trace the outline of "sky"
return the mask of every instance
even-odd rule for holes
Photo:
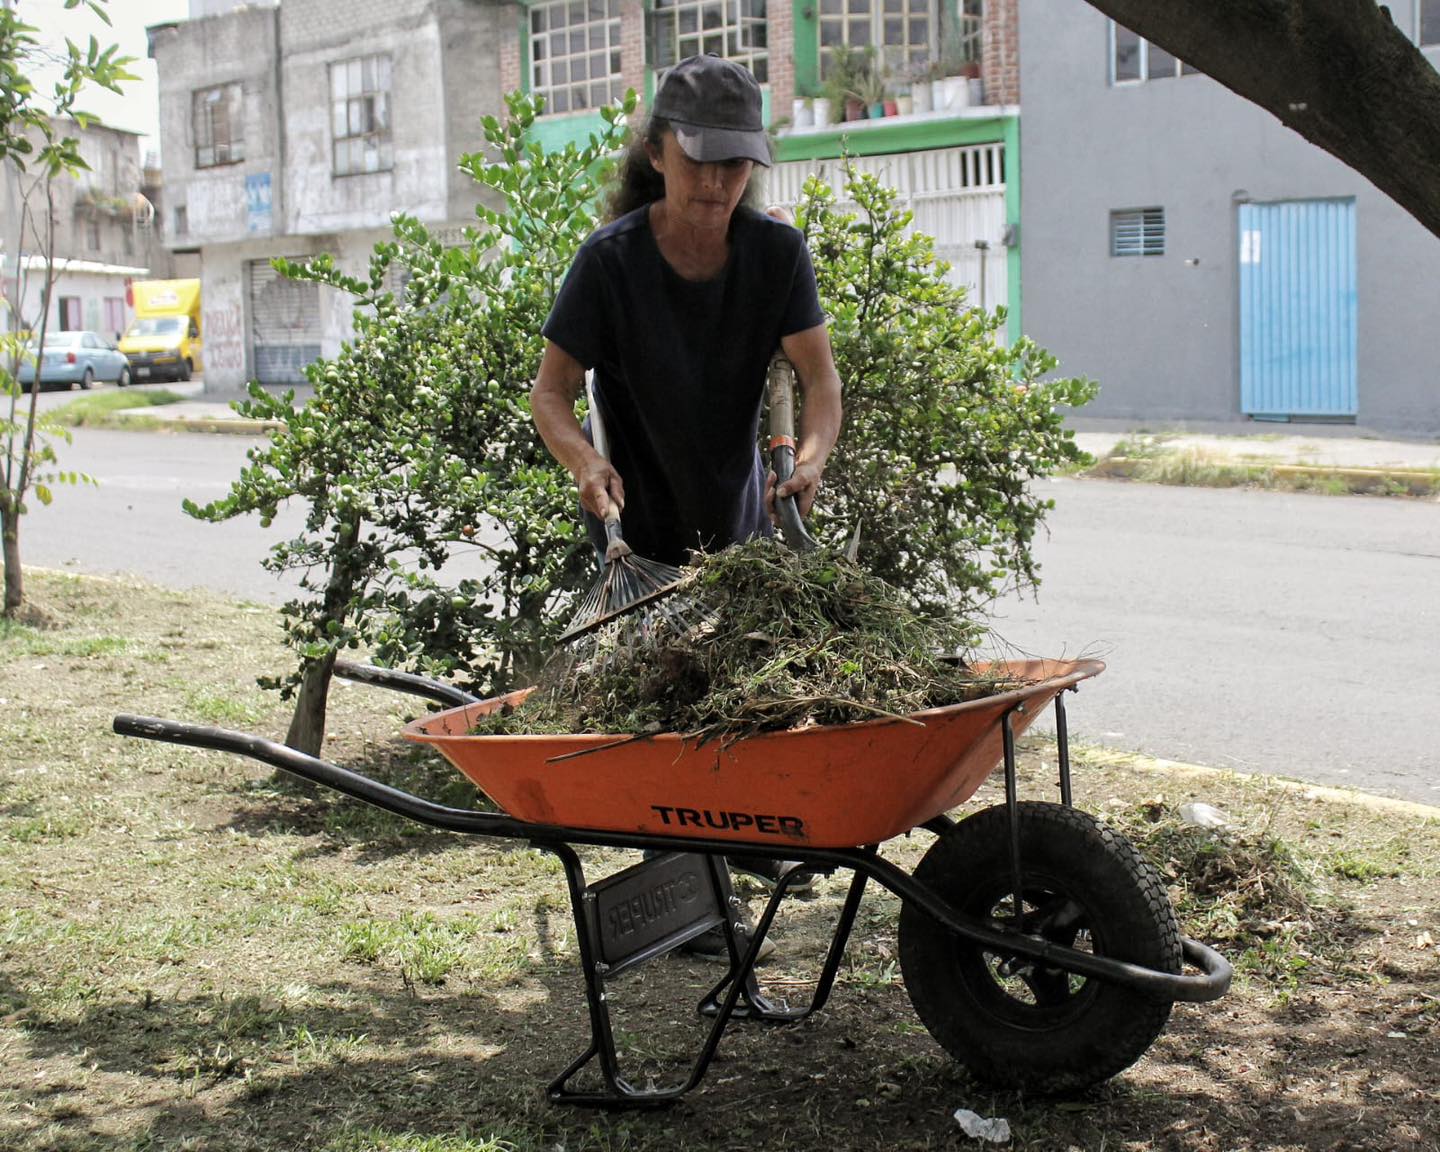
[[[62,52],[67,37],[83,48],[93,34],[102,47],[117,43],[121,54],[136,57],[128,69],[139,78],[125,85],[121,96],[96,88],[87,89],[78,106],[100,117],[106,124],[142,133],[141,153],[159,152],[158,125],[158,87],[154,60],[149,60],[146,26],[188,18],[188,0],[112,0],[102,5],[111,19],[109,27],[84,4],[67,11],[62,0],[11,0],[23,22],[37,28],[43,44]],[[50,86],[43,76],[36,76],[38,90],[45,92]]]

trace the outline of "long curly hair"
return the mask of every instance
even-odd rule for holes
[[[658,152],[662,150],[664,133],[671,131],[670,121],[650,114],[640,131],[632,133],[607,194],[604,211],[604,222],[609,223],[641,207],[662,199],[665,193],[664,178],[651,164],[647,144]],[[759,211],[763,200],[761,166],[756,164],[739,205]]]

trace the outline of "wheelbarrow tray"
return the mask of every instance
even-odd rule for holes
[[[913,829],[967,800],[1003,757],[1002,719],[1009,713],[1012,733],[1019,735],[1061,691],[1104,670],[1101,661],[1024,660],[980,664],[975,671],[1023,681],[1023,687],[965,703],[918,712],[908,717],[762,733],[726,743],[670,734],[631,739],[610,734],[474,735],[469,732],[480,718],[505,706],[521,706],[531,688],[454,708],[413,721],[403,731],[408,739],[432,745],[510,816],[530,822],[593,830],[765,843],[802,848],[837,848],[876,844]]]

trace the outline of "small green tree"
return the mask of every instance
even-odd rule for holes
[[[117,56],[118,46],[102,48],[93,36],[84,50],[68,40],[60,72],[47,101],[38,95],[31,77],[37,66],[50,58],[38,41],[35,28],[22,22],[12,6],[0,7],[0,178],[8,182],[4,198],[11,212],[2,241],[5,254],[6,335],[0,342],[0,527],[4,577],[3,615],[14,616],[24,602],[20,544],[20,518],[27,509],[26,498],[32,491],[42,504],[50,503],[53,483],[86,480],[77,472],[60,470],[53,442],[69,435],[38,416],[39,375],[38,350],[44,347],[55,275],[54,181],[89,169],[79,152],[79,139],[62,131],[68,121],[83,127],[92,119],[75,106],[87,85],[94,84],[118,92],[122,83],[136,78],[126,70],[134,58]],[[29,403],[21,406],[20,368],[27,358],[34,364]],[[37,316],[26,316],[22,304],[31,297],[30,277],[38,279]],[[109,24],[102,0],[85,0],[87,6]],[[41,258],[32,273],[23,256],[28,246]],[[66,9],[78,7],[83,0],[64,0]]]
[[[549,455],[531,421],[528,396],[544,343],[540,331],[563,274],[594,222],[594,208],[609,161],[623,137],[634,94],[623,105],[603,109],[604,130],[584,145],[549,151],[525,141],[540,106],[521,96],[509,97],[507,122],[487,117],[483,126],[491,154],[464,157],[461,166],[503,203],[503,209],[482,208],[464,246],[445,250],[417,220],[401,217],[393,239],[377,246],[366,280],[344,275],[328,257],[301,264],[276,262],[285,275],[322,283],[355,296],[355,339],[332,361],[316,362],[307,371],[315,396],[303,409],[254,385],[241,412],[282,425],[266,447],[252,452],[250,463],[225,498],[202,507],[186,501],[187,512],[212,522],[255,511],[268,520],[284,500],[300,499],[308,508],[303,534],[273,546],[267,567],[301,570],[304,595],[283,608],[289,642],[301,656],[298,669],[274,685],[297,702],[286,743],[315,754],[323,741],[326,697],[335,658],[342,649],[366,644],[382,662],[456,676],[481,691],[498,691],[527,679],[553,648],[567,596],[594,576],[592,554],[577,521],[578,502],[569,475]],[[400,298],[384,288],[396,266],[409,278]]]
[[[977,618],[1006,587],[1038,582],[1030,544],[1052,502],[1036,494],[1033,479],[1083,459],[1056,406],[1078,407],[1093,398],[1096,385],[1083,379],[1042,379],[1057,362],[1026,337],[1003,347],[1004,308],[991,313],[968,306],[963,289],[947,284],[928,235],[907,233],[912,214],[896,207],[897,194],[870,175],[848,168],[846,196],[857,205],[856,213],[838,212],[829,185],[817,179],[808,180],[797,218],[811,249],[844,393],[845,427],[826,468],[825,487],[815,510],[816,532],[837,544],[859,525],[862,564],[908,595],[922,612]]]

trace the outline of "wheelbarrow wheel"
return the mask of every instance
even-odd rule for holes
[[[931,1035],[981,1082],[1049,1095],[1074,1092],[1113,1076],[1137,1060],[1162,1031],[1172,1003],[1108,981],[1084,977],[965,941],[914,904],[905,904],[899,921],[899,956],[905,985],[915,1010]],[[1181,972],[1182,938],[1162,880],[1127,840],[1089,815],[1054,803],[1024,802],[1019,805],[1024,932],[1070,947],[1172,973]],[[915,880],[967,916],[996,926],[1014,922],[1008,812],[1002,804],[962,820],[935,842],[914,872]]]

